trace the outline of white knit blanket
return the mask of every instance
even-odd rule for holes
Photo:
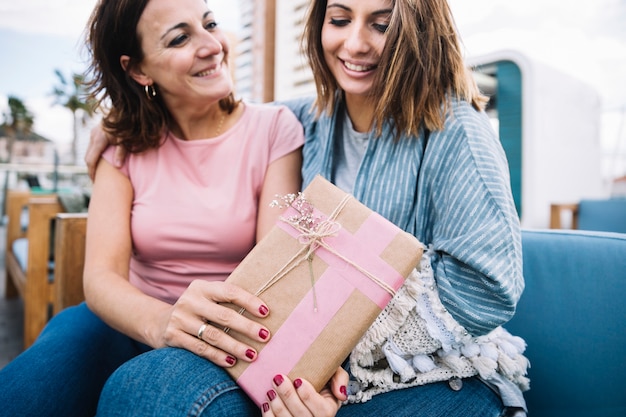
[[[500,326],[485,336],[472,337],[447,311],[440,301],[430,261],[433,251],[429,249],[425,252],[419,265],[406,280],[404,284],[359,342],[350,355],[350,370],[356,381],[350,382],[348,402],[365,402],[375,395],[397,389],[477,375],[488,382],[498,374],[524,391],[529,388],[529,381],[526,375],[529,362],[523,355],[526,345],[523,339],[513,336]]]

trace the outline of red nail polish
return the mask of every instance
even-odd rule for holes
[[[266,340],[268,338],[269,334],[268,330],[264,329],[260,329],[262,330],[259,330],[259,337],[264,340]]]
[[[251,349],[247,349],[245,353],[246,357],[248,357],[250,359],[254,359],[255,355],[255,351]]]
[[[267,413],[270,409],[270,407],[268,403],[266,402],[265,404],[264,402],[262,406],[263,412]]]
[[[276,386],[280,386],[284,380],[282,376],[283,375],[276,375],[273,379],[273,381]]]
[[[267,396],[271,402],[272,401],[276,398],[277,393],[273,390],[270,390],[267,392]]]
[[[347,390],[346,386],[342,385],[340,388],[340,392],[345,396],[347,396]]]
[[[235,358],[231,356],[227,356],[226,358],[226,362],[231,365],[234,365],[236,361],[236,359]]]
[[[302,384],[302,380],[299,378],[298,378],[294,380],[293,384],[296,389],[298,389]]]
[[[262,304],[259,308],[259,311],[262,316],[266,316],[268,314],[269,310],[267,306],[263,305]]]

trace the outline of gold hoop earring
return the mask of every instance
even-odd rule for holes
[[[146,96],[148,100],[152,100],[157,94],[156,90],[153,85],[145,85],[144,89]]]

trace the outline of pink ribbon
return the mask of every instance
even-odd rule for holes
[[[292,222],[279,222],[279,227],[305,245],[302,250],[258,291],[257,295],[263,292],[303,261],[313,252],[329,266],[315,282],[314,287],[303,298],[261,351],[257,359],[249,365],[236,381],[259,406],[265,401],[266,392],[271,389],[271,377],[277,373],[287,374],[294,367],[354,291],[359,291],[369,298],[382,310],[405,280],[402,275],[379,257],[381,253],[397,235],[398,229],[377,213],[373,211],[353,235],[338,225],[333,219],[341,208],[328,218],[314,208],[312,214],[321,221],[315,224],[322,226],[317,230],[305,230]],[[284,214],[293,218],[300,213],[290,207]],[[315,291],[324,295],[316,300]],[[317,303],[317,310],[314,314],[311,307]]]

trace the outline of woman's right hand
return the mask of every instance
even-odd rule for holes
[[[196,279],[187,289],[173,306],[167,310],[158,322],[163,323],[161,328],[156,329],[153,346],[158,347],[168,346],[184,348],[223,367],[230,367],[240,360],[251,362],[257,358],[257,351],[247,344],[237,340],[223,330],[229,328],[259,342],[267,342],[271,335],[267,328],[241,314],[237,311],[219,303],[230,303],[238,307],[244,308],[255,317],[262,318],[269,314],[269,310],[262,300],[239,287],[225,282],[209,282]]]
[[[116,145],[114,160],[114,164],[117,168],[121,167],[126,156],[125,150],[123,146],[119,145],[117,139],[106,134],[100,124],[91,129],[90,140],[84,159],[87,166],[89,175],[92,181],[95,179],[95,173],[98,162],[102,154],[107,148],[110,145]]]

